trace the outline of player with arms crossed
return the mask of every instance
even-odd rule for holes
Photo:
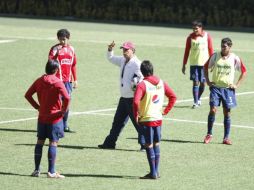
[[[141,71],[145,79],[137,85],[137,88],[134,96],[133,107],[134,116],[139,124],[145,137],[145,144],[148,162],[150,167],[150,173],[149,173],[140,179],[156,179],[160,177],[159,172],[160,150],[159,141],[160,143],[161,137],[162,115],[166,115],[170,111],[174,105],[176,101],[176,96],[172,89],[163,81],[157,77],[153,75],[153,66],[151,62],[146,60],[141,63]],[[165,109],[162,111],[164,100],[164,94],[168,99],[168,103]]]
[[[59,43],[50,48],[49,55],[49,59],[54,59],[59,61],[60,67],[56,75],[58,78],[62,80],[66,88],[69,95],[71,96],[72,89],[72,85],[73,83],[73,88],[77,88],[78,86],[76,70],[76,63],[77,65],[76,55],[73,46],[69,45],[70,33],[67,29],[59,29],[57,33],[57,37],[59,41]],[[67,132],[71,132],[69,127],[68,126],[67,122],[68,118],[69,110],[65,113],[63,120],[64,126],[64,131]]]
[[[56,155],[59,138],[62,138],[64,135],[63,123],[62,119],[67,109],[69,104],[70,98],[66,90],[64,85],[60,79],[55,76],[59,68],[59,63],[55,60],[49,60],[46,65],[46,74],[43,75],[34,82],[28,90],[25,95],[25,97],[28,101],[35,109],[39,111],[38,121],[37,128],[37,143],[35,146],[34,157],[35,165],[35,169],[31,176],[40,177],[40,164],[42,156],[43,148],[46,138],[49,138],[48,157],[48,178],[64,178],[64,176],[59,174],[55,170]],[[32,97],[35,93],[37,94],[38,102]],[[63,96],[63,102],[61,101]]]
[[[230,38],[223,38],[221,42],[221,52],[217,52],[213,54],[205,65],[204,70],[207,83],[210,88],[210,111],[208,117],[208,131],[203,143],[207,144],[211,141],[212,137],[212,130],[215,119],[215,115],[218,107],[222,103],[223,108],[224,120],[224,131],[223,144],[229,145],[233,144],[232,143],[229,138],[230,129],[231,123],[230,112],[232,108],[236,106],[236,102],[235,91],[240,85],[246,75],[246,68],[241,59],[235,54],[230,52],[232,46],[232,42]],[[240,71],[241,73],[237,81],[234,85],[235,71]],[[209,79],[208,69],[212,70],[211,71],[211,75],[212,79]]]
[[[194,109],[201,105],[201,101],[200,98],[204,91],[205,87],[205,80],[203,67],[204,65],[212,54],[213,54],[212,39],[209,33],[205,32],[203,28],[202,22],[198,21],[194,21],[192,24],[193,29],[193,33],[191,33],[188,37],[186,41],[185,53],[184,54],[182,69],[182,73],[185,74],[187,61],[189,56],[190,68],[190,78],[193,82],[192,92],[193,94],[194,103],[192,107]]]

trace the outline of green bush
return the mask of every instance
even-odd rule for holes
[[[199,19],[211,26],[245,27],[254,27],[254,1],[250,0],[182,0],[183,1],[169,0],[165,1],[161,0],[1,0],[0,5],[0,13],[9,14],[17,14],[37,16],[62,17],[71,17],[81,19],[106,20],[109,21],[121,21],[144,22],[154,23],[175,24],[190,24],[192,20]]]

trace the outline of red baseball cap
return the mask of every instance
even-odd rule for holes
[[[128,41],[126,42],[124,42],[122,46],[121,45],[120,49],[124,48],[125,49],[135,49],[135,46],[132,42]]]

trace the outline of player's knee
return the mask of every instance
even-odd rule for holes
[[[52,146],[57,146],[58,144],[58,142],[54,141],[49,141],[49,145]]]

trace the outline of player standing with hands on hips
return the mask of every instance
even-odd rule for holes
[[[135,46],[132,42],[128,41],[124,43],[121,47],[123,54],[123,56],[115,56],[113,50],[115,45],[114,40],[108,47],[107,57],[110,62],[120,68],[120,90],[121,96],[117,108],[109,135],[104,140],[103,144],[97,146],[100,148],[105,149],[115,149],[116,143],[118,137],[130,118],[135,128],[138,133],[138,141],[141,147],[140,150],[144,150],[144,145],[145,141],[144,136],[140,133],[138,123],[137,124],[133,115],[133,95],[134,97],[133,81],[135,80],[138,82],[144,78],[140,71],[140,65],[141,61],[137,57],[135,54]]]
[[[46,67],[46,74],[43,75],[34,82],[28,90],[25,95],[25,97],[28,101],[35,109],[39,111],[38,121],[37,128],[37,143],[35,147],[34,154],[35,169],[31,176],[36,177],[40,177],[40,164],[42,156],[43,148],[46,138],[50,139],[49,140],[48,155],[48,178],[64,178],[64,176],[59,174],[55,170],[55,166],[58,142],[64,135],[63,123],[62,119],[64,115],[68,108],[70,98],[66,90],[64,85],[60,79],[55,76],[59,68],[59,63],[55,60],[48,60]],[[34,100],[33,96],[36,92],[38,99],[38,103]]]
[[[139,124],[145,137],[145,144],[148,162],[150,167],[150,173],[149,173],[140,179],[156,179],[160,177],[159,172],[160,150],[159,141],[160,143],[161,137],[162,115],[166,115],[170,111],[174,105],[176,101],[176,96],[172,89],[163,81],[157,77],[153,75],[153,66],[151,62],[146,60],[141,63],[141,71],[144,77],[144,80],[138,84],[134,97],[133,106],[134,117]],[[168,103],[164,110],[163,109],[164,98],[165,94],[168,99]]]
[[[239,87],[246,75],[246,68],[241,59],[235,54],[230,52],[232,46],[232,42],[230,38],[223,38],[221,42],[221,51],[213,54],[205,65],[205,75],[207,83],[210,88],[210,111],[208,117],[208,129],[207,134],[204,140],[204,143],[207,144],[212,140],[212,130],[215,119],[215,115],[217,111],[217,107],[222,103],[223,108],[224,120],[224,131],[223,144],[229,145],[233,144],[229,138],[231,123],[230,113],[231,109],[236,106],[235,90]],[[234,85],[235,71],[239,71],[241,73],[236,83]],[[209,77],[208,69],[212,70],[211,71],[211,80]]]
[[[193,82],[192,92],[193,94],[194,103],[192,107],[194,109],[200,106],[201,102],[200,98],[205,88],[205,80],[203,67],[209,58],[213,53],[212,39],[209,33],[205,32],[203,28],[202,22],[198,21],[194,21],[192,24],[193,29],[193,33],[191,33],[188,37],[186,41],[186,45],[184,55],[182,69],[182,73],[185,74],[187,61],[189,56],[190,68],[190,78]]]
[[[61,29],[57,31],[57,37],[59,41],[59,43],[50,48],[49,55],[49,59],[58,60],[60,67],[56,75],[59,79],[63,81],[64,84],[69,95],[71,96],[72,88],[77,88],[78,86],[77,78],[76,65],[77,64],[76,55],[74,49],[69,43],[70,36],[70,32],[66,29]],[[69,113],[68,109],[64,116],[63,120],[64,126],[64,131],[67,132],[71,132],[70,127],[69,129],[67,122]]]

